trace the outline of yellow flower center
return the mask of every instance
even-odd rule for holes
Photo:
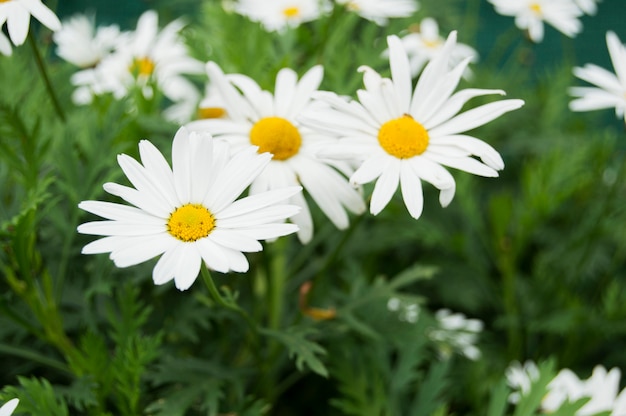
[[[146,57],[142,58],[135,58],[129,69],[132,74],[136,76],[150,76],[154,71],[155,67],[155,63],[150,59]]]
[[[184,242],[193,242],[208,236],[215,227],[215,220],[210,211],[200,204],[187,204],[178,208],[171,214],[167,224],[167,229],[170,234],[176,238]]]
[[[389,121],[383,124],[378,133],[378,141],[382,148],[389,154],[401,159],[407,159],[421,154],[427,149],[429,142],[429,136],[427,131],[420,123],[416,121],[409,115],[406,114],[401,117]]]
[[[251,144],[259,146],[259,153],[269,152],[273,155],[273,159],[280,160],[285,160],[297,154],[301,145],[302,140],[299,131],[292,123],[285,119],[280,117],[265,117],[254,124],[249,134]]]
[[[537,15],[541,15],[542,13],[542,8],[540,4],[536,3],[532,3],[530,6],[531,11],[535,13]]]
[[[348,10],[356,12],[360,10],[360,7],[358,3],[354,1],[351,1],[347,3],[346,6]]]
[[[300,13],[300,11],[298,7],[292,6],[294,7],[289,7],[284,9],[283,12],[284,15],[288,18],[292,18],[297,17]]]
[[[197,115],[199,119],[206,119],[219,118],[223,117],[226,113],[226,111],[224,108],[216,107],[202,107],[198,109],[198,113]]]

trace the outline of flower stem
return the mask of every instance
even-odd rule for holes
[[[66,121],[66,118],[59,101],[55,93],[49,77],[44,63],[36,41],[31,31],[28,35],[29,42],[33,50],[33,52],[38,69],[41,75],[56,112],[60,119],[64,122]]]

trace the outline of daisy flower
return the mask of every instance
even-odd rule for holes
[[[269,152],[274,156],[268,167],[252,184],[251,194],[290,185],[302,185],[328,218],[340,229],[348,228],[349,222],[346,210],[359,214],[365,210],[365,205],[358,191],[349,185],[343,174],[348,175],[352,172],[347,162],[320,160],[315,153],[336,141],[336,137],[318,133],[301,125],[297,117],[309,106],[311,94],[319,88],[323,75],[323,68],[319,66],[312,67],[299,81],[294,70],[283,68],[277,75],[274,94],[261,90],[254,80],[242,75],[225,75],[216,63],[210,62],[207,66],[208,77],[224,101],[227,118],[200,120],[187,124],[190,129],[210,131],[216,138],[226,140],[236,148],[245,148],[251,145],[259,146],[259,152]],[[302,208],[302,212],[290,219],[300,227],[298,235],[302,243],[311,241],[313,230],[312,218],[303,194],[297,194],[291,201]]]
[[[595,85],[595,87],[574,87],[570,89],[570,94],[576,98],[569,104],[571,111],[586,111],[610,108],[615,108],[616,115],[626,123],[626,48],[614,32],[609,31],[606,35],[606,40],[609,53],[615,73],[609,71],[594,64],[587,64],[583,67],[576,67],[573,71],[576,77]]]
[[[523,104],[523,100],[504,100],[491,103],[460,113],[466,102],[474,97],[492,94],[505,95],[501,90],[468,89],[453,93],[469,62],[469,58],[448,71],[450,56],[456,45],[456,32],[452,32],[442,50],[425,68],[413,92],[409,63],[400,39],[395,36],[388,37],[391,73],[391,79],[383,78],[371,68],[364,66],[359,69],[363,74],[365,89],[357,91],[359,102],[349,102],[330,92],[317,93],[317,98],[327,105],[309,112],[303,121],[308,126],[340,136],[338,144],[323,150],[321,156],[342,159],[357,159],[362,163],[349,180],[354,184],[363,184],[376,181],[370,204],[370,212],[375,216],[388,204],[399,185],[407,209],[413,218],[419,218],[423,208],[422,180],[429,182],[441,191],[439,200],[442,206],[447,206],[455,194],[455,182],[452,176],[443,166],[451,167],[481,176],[496,177],[505,164],[497,151],[477,138],[462,133],[487,123],[507,112],[520,108]]]
[[[419,31],[411,33],[401,38],[403,45],[408,56],[411,73],[412,77],[416,77],[427,63],[440,53],[445,43],[445,39],[439,33],[438,23],[433,18],[424,18],[419,25]],[[450,68],[467,58],[471,58],[471,62],[475,62],[478,58],[478,54],[474,49],[467,45],[458,42],[450,54]],[[465,75],[469,74],[469,67]],[[384,51],[387,56],[389,51]]]
[[[537,43],[542,41],[544,36],[544,22],[549,24],[564,34],[569,37],[573,37],[582,30],[582,24],[578,18],[583,14],[580,8],[571,0],[489,0],[494,6],[497,13],[504,15],[515,17],[515,23],[517,27],[523,30],[527,30],[530,38],[533,42]]]
[[[416,0],[338,0],[339,4],[345,5],[348,10],[356,13],[360,16],[377,24],[382,26],[387,24],[389,18],[397,18],[408,17],[414,14],[418,9],[419,5]]]
[[[510,387],[514,390],[508,397],[508,401],[514,404],[518,403],[522,397],[527,395],[530,391],[533,383],[540,379],[540,373],[538,367],[533,361],[528,360],[522,365],[516,361],[512,363],[506,370],[505,373],[507,384]]]
[[[179,34],[183,26],[182,20],[175,20],[159,30],[157,12],[150,10],[143,13],[138,20],[136,30],[129,35],[128,40],[119,46],[114,53],[106,57],[94,68],[77,72],[72,78],[72,83],[82,89],[95,95],[111,93],[118,99],[124,97],[135,87],[141,88],[143,95],[149,99],[154,96],[153,85],[157,86],[167,98],[174,102],[178,102],[192,96],[196,99],[199,95],[192,83],[182,75],[187,74],[197,74],[202,72],[203,64],[188,55],[187,49]]]
[[[57,16],[46,6],[39,0],[2,0],[0,3],[0,29],[6,21],[8,30],[9,36],[14,45],[18,46],[23,44],[27,36],[29,28],[31,15],[51,30],[54,31],[61,29],[61,23]]]
[[[56,52],[59,57],[79,67],[84,68],[95,66],[105,57],[112,53],[120,44],[127,40],[125,35],[121,33],[117,25],[106,26],[95,28],[95,20],[93,16],[78,14],[63,22],[61,29],[53,34],[53,39],[57,46]]]
[[[12,50],[11,45],[8,38],[4,35],[4,34],[0,29],[0,53],[7,56],[11,56],[12,54]]]
[[[460,351],[467,359],[476,360],[480,358],[481,352],[476,346],[478,335],[483,330],[483,322],[476,319],[467,319],[463,313],[453,313],[447,309],[440,309],[435,315],[439,325],[438,329],[430,331],[429,336],[434,341],[446,344],[450,347]],[[445,357],[450,353],[446,348],[442,348],[440,353]]]
[[[107,219],[83,224],[78,227],[78,233],[106,236],[89,244],[82,249],[83,254],[110,253],[110,257],[118,267],[127,267],[141,263],[162,254],[153,271],[154,284],[161,285],[173,279],[177,288],[187,290],[196,279],[203,260],[208,268],[225,273],[229,271],[246,272],[250,266],[242,252],[255,252],[263,250],[258,240],[271,239],[297,232],[297,226],[282,222],[299,211],[297,206],[278,204],[300,191],[301,187],[287,187],[236,200],[239,196],[268,164],[271,158],[270,154],[258,154],[252,146],[230,157],[228,144],[213,141],[210,135],[191,133],[182,127],[175,135],[172,146],[172,168],[154,145],[143,139],[139,144],[141,163],[124,154],[118,156],[118,162],[134,188],[107,182],[103,189],[135,206],[99,201],[82,201],[79,208]]]
[[[19,403],[19,399],[16,398],[9,401],[3,405],[0,409],[0,416],[11,416],[17,407]]]
[[[235,5],[236,12],[247,17],[251,20],[256,22],[260,22],[267,31],[283,31],[288,27],[295,28],[305,22],[316,20],[324,13],[329,10],[329,5],[327,1],[313,0],[274,0],[270,1],[248,0],[239,0]]]

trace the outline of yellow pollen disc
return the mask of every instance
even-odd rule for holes
[[[171,214],[167,224],[167,229],[170,234],[176,238],[184,242],[193,242],[208,236],[215,227],[215,220],[212,214],[203,206],[199,204],[187,204],[178,208]]]
[[[355,12],[360,10],[359,4],[353,1],[352,1],[348,3],[347,2],[347,6],[346,4],[348,10],[353,11]]]
[[[285,160],[297,154],[301,145],[302,140],[299,131],[292,123],[285,119],[280,117],[266,117],[254,124],[249,134],[251,144],[259,146],[259,153],[269,152],[273,155],[273,159],[278,160]]]
[[[295,6],[293,7],[289,7],[283,10],[283,14],[288,18],[290,18],[297,17],[300,13],[300,11],[297,6],[296,8]]]
[[[150,76],[154,72],[155,66],[154,62],[148,58],[144,57],[145,58],[135,58],[133,62],[130,67],[130,72],[137,76]]]
[[[536,3],[532,3],[530,6],[530,8],[535,14],[540,15],[542,14],[542,9],[540,4]]]
[[[382,148],[389,154],[401,159],[407,159],[421,154],[427,149],[429,142],[429,136],[427,130],[418,122],[408,115],[403,116],[389,121],[383,124],[378,133],[378,141]]]
[[[216,107],[202,107],[198,109],[198,118],[201,119],[206,119],[219,118],[223,117],[226,113],[225,109],[224,108]]]

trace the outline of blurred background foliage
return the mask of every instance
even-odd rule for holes
[[[502,375],[511,360],[548,361],[536,391],[539,398],[555,368],[569,367],[586,377],[597,363],[626,370],[626,237],[625,130],[612,112],[570,113],[566,88],[578,84],[570,68],[590,62],[609,67],[603,34],[610,29],[626,40],[622,0],[603,0],[597,16],[583,18],[584,33],[571,40],[550,29],[541,45],[528,43],[509,18],[498,16],[485,1],[423,0],[417,16],[438,18],[442,33],[458,28],[460,41],[477,46],[481,61],[473,66],[474,78],[462,85],[504,89],[509,97],[525,99],[526,106],[474,132],[501,152],[507,166],[498,179],[480,178],[454,171],[458,193],[448,209],[439,206],[435,189],[425,185],[425,209],[420,221],[411,220],[399,198],[378,216],[355,217],[350,231],[340,232],[315,212],[316,238],[306,247],[289,237],[253,256],[249,275],[214,275],[218,283],[236,293],[240,304],[264,327],[256,340],[238,316],[213,304],[198,283],[187,293],[151,283],[152,262],[124,270],[116,269],[106,256],[81,256],[80,248],[93,238],[77,235],[76,226],[88,218],[76,208],[80,200],[104,198],[101,183],[122,180],[114,155],[123,152],[136,156],[138,139],[149,138],[166,154],[177,126],[162,120],[159,109],[148,106],[138,113],[128,114],[125,102],[101,96],[91,107],[71,106],[70,67],[54,57],[52,44],[47,49],[53,80],[67,112],[67,122],[57,120],[40,79],[36,78],[29,48],[16,48],[12,59],[0,59],[0,264],[4,278],[0,282],[0,385],[7,385],[0,398],[21,397],[20,411],[40,415],[192,415],[196,414],[279,415],[484,415],[487,402],[492,416],[508,413]],[[362,83],[355,67],[364,63],[386,72],[384,35],[403,32],[418,19],[395,19],[384,29],[353,16],[313,22],[281,38],[234,14],[224,14],[215,1],[58,1],[59,16],[94,10],[100,23],[132,28],[142,10],[157,8],[163,23],[182,15],[191,23],[184,33],[196,58],[216,61],[228,72],[243,72],[270,90],[277,71],[287,65],[301,73],[318,62],[326,66],[323,88],[351,95]],[[445,307],[485,322],[479,343],[483,358],[473,362],[456,354],[444,361],[426,335],[434,325],[433,311]],[[418,323],[403,322],[385,306],[393,295],[421,305]],[[336,319],[316,321],[303,313],[301,287],[312,281],[306,302],[318,308],[336,308]],[[271,312],[273,273],[288,275],[279,311]],[[535,413],[538,403],[527,405],[529,415]]]

